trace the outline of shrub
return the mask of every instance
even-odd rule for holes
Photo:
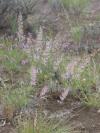
[[[90,64],[87,68],[86,67],[82,73],[81,73],[79,78],[75,77],[74,79],[73,77],[72,84],[73,88],[79,89],[85,91],[89,91],[90,88],[95,84],[96,84],[96,77],[95,77],[93,72],[93,68],[91,68]]]
[[[10,22],[11,31],[14,35],[17,31],[17,27],[18,29],[17,24],[17,18],[15,17],[10,17],[9,20],[10,21],[9,24]]]
[[[80,26],[75,26],[77,27],[72,27],[71,30],[71,34],[74,41],[79,44],[80,43],[83,36],[83,34],[82,27]]]
[[[31,90],[32,92],[32,88],[30,87],[25,87],[25,86],[21,88],[17,88],[13,90],[11,89],[6,90],[8,89],[2,90],[1,89],[1,94],[0,98],[2,99],[2,104],[3,102],[5,106],[11,106],[17,108],[21,108],[21,107],[26,105],[28,103],[29,99],[28,95],[29,97]]]
[[[76,11],[80,12],[85,8],[89,1],[90,0],[60,0],[61,4],[63,4],[63,5],[66,9],[70,11],[71,10],[75,11],[78,12]]]
[[[100,108],[100,94],[99,93],[95,93],[93,94],[85,95],[84,93],[84,100],[81,101],[87,106],[90,107]]]
[[[19,49],[13,49],[11,50],[0,50],[0,55],[2,59],[2,64],[5,69],[9,71],[17,71],[21,70],[22,66],[21,67],[21,62],[22,60],[27,58],[26,54],[24,53]]]
[[[66,9],[69,13],[73,13],[76,14],[74,13],[80,14],[87,5],[89,1],[90,0],[49,0],[49,2],[52,6],[53,7],[57,9],[61,9],[62,7]]]

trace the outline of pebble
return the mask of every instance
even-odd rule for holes
[[[97,113],[99,113],[100,115],[100,108],[98,111],[97,109]]]

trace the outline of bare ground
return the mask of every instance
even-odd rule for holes
[[[44,114],[47,115],[48,118],[52,119],[63,120],[65,125],[71,125],[73,133],[100,133],[100,114],[98,109],[92,108],[87,107],[81,104],[77,99],[74,99],[71,97],[67,99],[66,100],[63,104],[60,105],[56,100],[48,101],[46,105],[45,106]]]

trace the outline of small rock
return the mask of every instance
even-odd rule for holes
[[[100,108],[98,111],[97,109],[97,113],[99,113],[100,115]]]

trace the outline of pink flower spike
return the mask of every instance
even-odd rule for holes
[[[42,89],[40,93],[40,98],[43,98],[48,91],[49,89],[47,85],[45,85]]]
[[[37,69],[34,67],[32,67],[31,76],[31,85],[36,85],[37,73]]]
[[[66,89],[61,93],[60,98],[61,102],[62,100],[63,102],[68,95],[70,91],[70,89],[68,88]]]

